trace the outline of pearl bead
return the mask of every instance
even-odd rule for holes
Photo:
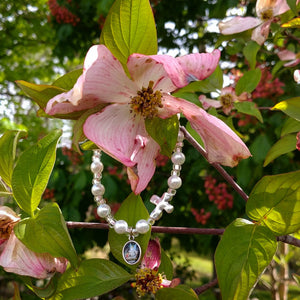
[[[105,192],[105,188],[101,183],[97,183],[93,185],[91,191],[94,196],[102,196]]]
[[[91,166],[91,170],[93,173],[97,173],[102,172],[104,167],[101,161],[99,160],[94,160],[96,161],[92,162]]]
[[[172,155],[171,159],[173,163],[173,164],[178,165],[182,165],[185,161],[185,155],[181,152],[176,152]]]
[[[98,216],[102,218],[106,218],[111,212],[111,209],[109,205],[105,204],[102,204],[98,206],[97,211]]]
[[[127,232],[128,226],[127,222],[124,220],[117,220],[114,225],[114,229],[116,233],[121,234],[123,234]]]
[[[182,142],[184,139],[184,135],[182,131],[179,131],[178,134],[177,140],[178,142]]]
[[[147,221],[143,219],[139,220],[136,224],[136,226],[135,226],[138,233],[143,234],[147,233],[148,232],[150,227]]]
[[[177,189],[181,186],[182,182],[181,178],[179,176],[173,175],[169,177],[168,180],[168,184],[169,188],[173,189]]]

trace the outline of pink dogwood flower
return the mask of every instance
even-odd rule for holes
[[[6,271],[25,276],[35,277],[33,278],[43,279],[51,277],[56,272],[64,273],[66,269],[68,261],[64,258],[55,258],[47,253],[36,253],[26,247],[14,234],[13,228],[16,223],[20,221],[19,216],[9,208],[4,206],[0,206],[0,264],[4,269]]]
[[[290,9],[288,5],[286,0],[257,0],[256,5],[256,11],[257,17],[235,17],[231,20],[219,23],[219,28],[221,33],[225,35],[233,34],[238,33],[254,28],[251,39],[255,41],[261,46],[266,40],[269,34],[270,28],[271,23],[275,21],[275,17],[284,13]]]
[[[132,287],[135,287],[137,292],[138,296],[141,297],[148,293],[149,294],[154,294],[160,289],[164,287],[174,287],[180,284],[180,279],[176,278],[171,281],[166,279],[165,276],[159,273],[158,269],[161,263],[161,247],[158,239],[150,240],[145,254],[141,263],[141,267],[137,271],[135,276],[136,278],[136,282],[132,283]]]
[[[199,96],[199,100],[202,104],[204,109],[207,109],[211,107],[218,108],[222,108],[223,112],[227,115],[229,115],[231,111],[234,107],[233,103],[239,101],[246,101],[248,98],[248,94],[245,92],[238,96],[236,95],[235,90],[233,87],[226,87],[222,89],[220,93],[219,100],[215,100],[207,98],[204,94]]]
[[[88,51],[84,63],[83,72],[72,89],[68,92],[60,94],[49,100],[45,111],[50,115],[70,113],[76,111],[81,111],[105,104],[106,106],[88,117],[83,126],[84,135],[92,141],[101,149],[108,154],[123,163],[127,168],[132,190],[138,194],[146,188],[155,171],[155,159],[160,151],[160,147],[147,132],[145,126],[145,119],[159,118],[166,119],[181,112],[190,122],[192,126],[201,136],[208,154],[209,161],[229,166],[234,166],[242,159],[250,156],[249,150],[236,134],[219,119],[208,114],[198,106],[180,98],[176,98],[169,93],[187,85],[192,80],[196,79],[201,80],[212,74],[218,63],[220,55],[219,50],[215,50],[211,53],[192,54],[176,58],[166,55],[151,55],[133,54],[128,57],[127,66],[130,78],[126,74],[121,64],[104,45],[95,45]]]

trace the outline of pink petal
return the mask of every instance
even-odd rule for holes
[[[270,26],[272,22],[272,20],[270,20],[265,22],[253,30],[252,34],[251,39],[255,41],[260,45],[261,45],[265,42],[268,37],[270,29]]]
[[[234,34],[235,33],[239,33],[253,28],[257,26],[263,22],[260,19],[252,17],[234,17],[234,18],[228,21],[224,22],[220,22],[219,25],[220,33],[226,35]]]
[[[6,206],[0,206],[0,245],[4,243],[9,237],[14,226],[20,219],[20,217],[10,208]]]
[[[204,109],[206,110],[211,107],[218,108],[222,107],[222,103],[221,105],[220,101],[207,98],[205,95],[200,95],[199,97],[199,101],[201,102]]]
[[[108,106],[98,113],[90,116],[86,121],[83,127],[84,132],[87,138],[94,142],[101,149],[134,171],[137,176],[136,178],[132,173],[129,179],[138,180],[137,184],[133,183],[134,191],[137,194],[146,188],[154,173],[155,169],[155,158],[158,154],[160,147],[148,134],[145,129],[144,120],[141,116],[130,112],[130,107],[126,104],[113,104]]]
[[[0,264],[4,269],[5,271],[15,273],[20,275],[43,279],[47,278],[51,276],[56,272],[62,273],[66,270],[67,262],[66,258],[53,258],[50,254],[46,254],[36,253],[30,250],[16,238],[15,234],[12,232],[10,236],[0,257]]]
[[[209,163],[219,163],[226,166],[236,166],[240,160],[248,157],[251,155],[247,147],[241,139],[221,120],[207,113],[202,109],[194,104],[182,99],[177,98],[170,96],[165,96],[164,109],[166,110],[159,115],[164,118],[176,113],[182,112],[186,118],[190,121],[191,125],[198,133],[204,142],[208,157]]]
[[[133,80],[140,89],[143,87],[148,87],[150,81],[154,82],[153,90],[162,90],[165,92],[171,92],[175,90],[177,85],[183,86],[187,84],[186,75],[180,66],[173,57],[165,55],[158,55],[148,56],[140,54],[132,54],[128,59],[127,65],[131,76]]]
[[[289,50],[285,49],[286,50],[279,51],[277,54],[280,60],[285,61],[289,60],[293,60],[296,59],[296,54],[293,52]]]
[[[128,103],[131,96],[136,94],[138,89],[134,82],[129,79],[125,73],[121,64],[104,45],[95,45],[90,48],[85,58],[83,73],[78,79],[72,90],[66,93],[59,94],[50,100],[46,108],[46,113],[53,115],[54,114],[68,113],[69,112],[82,110],[94,107],[99,104],[115,102],[116,103]],[[55,110],[55,105],[59,105],[56,103],[61,103]]]
[[[157,238],[153,240],[149,240],[148,246],[142,261],[141,264],[141,268],[147,268],[154,269],[158,269],[160,265],[161,261],[161,248],[158,237]]]
[[[196,79],[201,80],[205,79],[213,73],[219,62],[220,56],[220,52],[217,48],[211,53],[198,53],[186,55],[181,57],[177,57],[176,59],[179,63],[185,72],[189,77],[190,78],[196,77]]]

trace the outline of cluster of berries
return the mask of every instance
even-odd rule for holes
[[[202,208],[199,210],[195,208],[191,208],[191,211],[194,216],[197,223],[202,223],[200,224],[205,225],[210,217],[211,216],[211,212],[205,212],[204,208]]]
[[[77,165],[81,163],[82,161],[82,159],[79,153],[78,153],[72,149],[67,147],[63,147],[62,150],[62,154],[68,157],[72,164],[73,165]]]
[[[204,185],[206,194],[208,195],[209,201],[213,202],[216,204],[217,208],[221,210],[230,209],[233,207],[233,196],[227,192],[227,184],[223,182],[224,183],[218,183],[217,185],[217,180],[211,176],[207,176]]]
[[[48,0],[48,5],[52,15],[55,17],[56,22],[60,24],[62,23],[67,24],[72,24],[70,25],[75,26],[80,22],[80,18],[71,12],[64,6],[60,6],[57,2],[57,0]],[[66,1],[70,4],[72,0],[68,0]]]
[[[285,84],[278,79],[280,78],[277,78],[273,79],[273,77],[270,71],[266,68],[261,68],[262,74],[261,80],[256,88],[252,93],[252,97],[253,99],[260,98],[264,98],[268,99],[275,100],[285,92],[282,88]]]

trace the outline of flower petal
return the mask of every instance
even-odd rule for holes
[[[181,111],[190,122],[192,127],[198,132],[204,142],[208,157],[209,163],[219,163],[226,166],[236,166],[240,160],[251,156],[251,154],[244,142],[221,120],[207,113],[202,109],[194,104],[182,99],[177,98],[170,96],[164,96],[164,109],[165,111],[161,113],[160,117],[165,118]]]
[[[254,29],[252,33],[251,39],[254,41],[255,41],[260,45],[261,45],[265,42],[268,37],[270,29],[270,26],[272,22],[272,20],[270,20],[263,23],[259,26]]]
[[[36,253],[30,250],[22,243],[17,238],[13,232],[12,232],[10,236],[0,257],[0,265],[8,272],[12,272],[20,275],[43,279],[47,278],[53,275],[56,271],[62,273],[66,270],[67,262],[66,258],[53,258],[50,254],[46,254]]]
[[[133,167],[136,166],[136,170],[135,172],[138,178],[137,184],[133,184],[135,194],[140,193],[147,185],[153,176],[155,169],[155,158],[158,154],[160,147],[148,134],[145,128],[144,119],[140,116],[130,112],[130,106],[126,104],[113,104],[108,106],[98,113],[90,116],[86,121],[83,127],[84,132],[87,138],[94,142],[98,147],[134,171]],[[134,173],[128,178],[134,181]]]
[[[146,250],[145,254],[141,263],[141,268],[145,268],[156,269],[156,271],[159,267],[161,262],[161,248],[160,243],[158,238],[157,238],[153,240],[149,240],[148,246]]]
[[[83,73],[78,79],[72,90],[66,93],[59,94],[50,100],[46,108],[46,113],[53,115],[63,113],[82,110],[94,107],[102,103],[128,103],[131,96],[136,94],[138,89],[134,82],[129,79],[125,73],[121,64],[104,45],[95,45],[90,48],[85,58],[84,64]],[[61,103],[56,109],[54,108],[57,103]]]
[[[178,87],[182,87],[188,84],[187,75],[182,68],[175,58],[167,55],[156,55],[148,56],[140,54],[132,54],[129,58],[127,64],[129,71],[134,82],[140,87],[147,87],[150,80],[154,81],[153,90],[162,90],[165,92],[170,92],[174,91]]]
[[[256,13],[258,17],[261,17],[262,14],[267,11],[272,10],[272,17],[282,14],[291,9],[290,8],[288,5],[286,0],[257,0],[256,5]]]
[[[207,98],[205,95],[200,95],[199,97],[199,101],[201,102],[204,109],[206,110],[211,107],[218,108],[222,107],[222,105],[220,101]]]
[[[228,35],[242,32],[253,28],[257,26],[263,22],[258,18],[250,17],[235,17],[228,21],[222,22],[219,23],[220,34]]]
[[[182,67],[183,69],[190,79],[195,79],[192,77],[196,77],[196,79],[201,80],[205,79],[213,73],[219,62],[220,56],[220,52],[217,48],[211,53],[196,53],[178,57],[176,59]]]

